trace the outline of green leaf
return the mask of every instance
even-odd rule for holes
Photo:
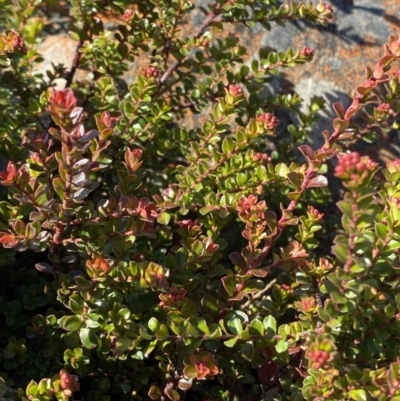
[[[142,326],[141,325],[139,329],[140,335],[140,336],[147,340],[152,340],[153,338],[153,336],[149,334],[146,328]]]
[[[263,321],[263,325],[266,331],[271,334],[275,334],[277,329],[276,319],[272,316],[270,315],[266,317],[265,317]]]
[[[26,394],[29,396],[31,396],[36,397],[38,393],[38,386],[36,382],[32,380],[31,380],[27,386],[26,390]]]
[[[0,377],[0,398],[4,398],[2,397],[6,394],[7,390],[7,386],[3,378]]]
[[[204,216],[205,215],[213,211],[214,209],[211,207],[204,207],[200,209],[199,212],[200,214]]]
[[[277,344],[276,343],[275,348],[278,353],[282,353],[286,351],[287,351],[288,347],[288,343],[287,342],[283,340],[279,340]]]
[[[92,283],[83,277],[81,276],[76,276],[75,279],[75,281],[77,285],[77,291],[82,292],[88,292],[93,289],[92,284]]]
[[[266,167],[264,166],[258,166],[256,170],[256,175],[258,179],[262,181],[266,181],[268,178],[268,172]]]
[[[263,324],[260,320],[256,319],[252,320],[249,326],[250,326],[250,333],[253,334],[263,336],[264,334],[264,328]]]
[[[202,307],[209,316],[212,317],[216,316],[220,310],[216,299],[210,295],[209,296],[208,294],[203,297],[201,302],[202,306]]]
[[[10,67],[11,63],[10,59],[4,55],[0,55],[0,67]]]
[[[157,216],[157,222],[160,224],[164,225],[168,225],[169,222],[171,217],[169,213],[165,212],[161,213]]]
[[[286,177],[290,170],[284,163],[278,163],[275,168],[275,172],[278,176],[282,177]]]
[[[166,394],[168,398],[172,401],[180,401],[181,399],[181,398],[178,392],[175,390],[171,388],[167,388],[165,391]]]
[[[203,339],[199,338],[201,339],[195,339],[187,340],[186,339],[185,344],[187,347],[185,351],[189,354],[194,353],[201,345],[203,341]]]
[[[257,59],[253,59],[251,64],[251,68],[254,73],[258,72],[259,67],[259,63]]]
[[[85,348],[92,349],[96,347],[98,342],[97,336],[95,334],[93,330],[93,329],[84,328],[80,330],[79,335],[82,344]]]
[[[332,250],[335,256],[343,263],[345,263],[347,259],[348,253],[348,246],[336,245],[332,247]]]
[[[63,338],[63,341],[66,347],[70,349],[80,346],[80,339],[78,334],[76,333],[68,332],[68,334],[67,332]]]
[[[372,273],[382,277],[386,277],[391,275],[394,271],[391,265],[387,261],[379,260],[374,266],[371,271]]]
[[[375,223],[375,230],[378,237],[383,241],[385,241],[387,238],[388,229],[386,225],[381,223]]]
[[[149,329],[154,333],[158,330],[160,326],[160,322],[154,317],[153,317],[149,320],[148,325]]]
[[[222,278],[222,284],[224,288],[230,297],[233,296],[236,290],[236,284],[235,279],[229,276],[227,276]]]
[[[235,317],[228,320],[227,325],[227,326],[232,334],[239,335],[242,333],[243,329],[242,324],[240,319]]]
[[[352,206],[350,203],[343,200],[336,203],[337,206],[343,214],[350,218],[351,218],[353,212],[352,210]]]
[[[252,344],[250,343],[246,343],[242,344],[240,351],[241,353],[241,355],[246,361],[251,362],[252,362],[254,355],[254,348]]]
[[[244,173],[239,173],[236,178],[236,180],[239,186],[244,186],[247,182],[248,178],[246,174]]]
[[[203,318],[199,318],[199,320],[197,326],[203,333],[208,335],[209,333],[209,329],[207,323]]]
[[[351,390],[349,393],[350,398],[356,401],[367,401],[367,395],[364,389],[358,389],[356,390]]]
[[[302,193],[300,192],[289,192],[287,195],[288,198],[292,201],[296,201],[301,197]]]
[[[80,319],[76,316],[64,316],[59,320],[59,324],[64,330],[72,332],[76,332],[79,331],[82,326],[82,323]]]
[[[68,305],[72,312],[77,315],[81,315],[83,314],[84,306],[85,305],[84,301],[79,294],[75,293],[71,295]]]
[[[127,338],[121,337],[123,338],[120,338],[116,341],[115,346],[118,351],[122,352],[122,353],[126,351],[130,348],[132,344],[132,340]]]
[[[222,150],[224,154],[228,154],[234,150],[235,148],[235,144],[231,137],[225,137],[222,143]]]
[[[161,390],[156,386],[152,385],[154,386],[151,386],[149,391],[148,394],[152,401],[153,400],[157,400],[161,398],[162,394]]]
[[[240,339],[244,341],[248,341],[250,337],[250,329],[248,325],[242,332],[240,336]]]
[[[64,199],[65,192],[66,190],[65,183],[58,177],[57,177],[53,179],[53,185],[54,189],[61,200]]]
[[[226,341],[224,341],[224,345],[229,348],[235,347],[234,346],[239,339],[240,338],[236,336]]]
[[[159,340],[163,340],[167,339],[169,335],[169,331],[167,326],[165,324],[161,324],[159,328],[156,332],[155,334],[157,339]]]

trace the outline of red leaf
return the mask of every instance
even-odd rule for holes
[[[245,259],[240,253],[235,252],[231,254],[230,253],[229,257],[233,264],[237,266],[242,269],[246,269],[247,267],[247,263]]]
[[[263,278],[267,276],[269,272],[269,269],[253,269],[249,271],[249,273],[256,277],[260,277]]]
[[[328,181],[326,177],[322,175],[318,175],[316,176],[310,180],[307,186],[307,188],[320,188],[327,187],[328,185]]]
[[[315,160],[315,155],[314,151],[310,146],[306,145],[302,145],[298,147],[298,148],[305,157],[311,160]]]
[[[39,271],[43,273],[50,274],[54,274],[54,270],[52,266],[44,262],[40,262],[35,264],[35,268]]]
[[[374,68],[373,75],[373,77],[377,79],[383,78],[382,77],[384,73],[384,72],[383,68],[378,65]]]
[[[266,384],[270,383],[270,382],[278,371],[278,367],[276,363],[275,362],[270,360],[266,360],[263,365],[259,368],[258,369],[258,376],[261,382],[261,383]]]
[[[333,103],[333,105],[332,105],[337,115],[340,119],[344,119],[345,111],[345,110],[344,106],[340,103],[336,102],[337,103]]]
[[[349,120],[345,120],[338,118],[337,118],[333,120],[333,128],[337,131],[342,132],[348,128],[350,124],[350,122]]]

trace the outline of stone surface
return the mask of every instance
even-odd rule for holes
[[[275,25],[269,33],[257,25],[251,30],[240,25],[228,26],[225,32],[235,32],[247,48],[256,50],[261,46],[268,46],[284,52],[288,47],[301,48],[306,45],[315,49],[315,56],[313,62],[285,71],[280,83],[275,82],[274,87],[297,91],[307,101],[314,95],[324,96],[329,104],[338,100],[348,105],[349,96],[353,94],[357,86],[364,82],[365,66],[374,66],[382,53],[382,45],[386,43],[390,34],[399,34],[400,8],[400,0],[331,0],[335,17],[328,27],[316,27],[304,22],[292,22],[283,27]],[[53,14],[47,27],[47,36],[39,49],[45,59],[42,69],[50,68],[51,63],[64,63],[68,68],[71,64],[77,44],[68,38],[67,28],[68,16],[63,7],[59,7]],[[379,146],[364,149],[373,156],[383,161],[400,156],[400,141],[397,134],[392,134],[390,138],[382,138]],[[316,127],[313,139],[316,145],[320,142],[322,129],[329,128],[333,115],[330,107],[320,124]],[[201,24],[204,18],[203,14],[196,10],[191,15],[192,30],[183,30],[184,35],[192,35]],[[134,65],[124,78],[129,82],[133,80],[139,67]],[[111,27],[115,19],[103,17],[104,22]],[[197,0],[196,5],[206,5],[210,0]],[[76,79],[81,79],[85,74],[81,72],[76,75]],[[315,4],[320,0],[314,0]]]

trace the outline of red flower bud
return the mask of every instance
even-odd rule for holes
[[[335,169],[335,176],[340,178],[345,179],[357,180],[360,176],[366,172],[375,170],[378,164],[373,161],[367,156],[361,157],[358,152],[353,152],[351,153],[343,154],[338,156],[338,164]]]
[[[242,96],[243,94],[243,90],[241,86],[237,84],[231,84],[228,89],[230,94],[235,97]]]
[[[375,109],[381,111],[382,111],[386,113],[389,113],[390,109],[390,104],[388,103],[382,103]]]
[[[314,50],[311,48],[306,46],[305,48],[304,46],[300,53],[304,58],[308,60],[312,60],[314,55]]]
[[[329,357],[330,357],[328,352],[323,350],[318,350],[316,351],[309,351],[308,353],[308,357],[312,362],[313,368],[317,369],[323,367],[329,359]]]
[[[272,114],[270,113],[262,113],[257,116],[257,121],[263,124],[265,128],[271,131],[275,130],[275,129],[279,124],[280,122],[278,118]]]
[[[312,297],[308,298],[306,298],[301,300],[301,308],[303,312],[312,312],[316,304],[315,299]]]
[[[134,11],[131,9],[126,9],[122,17],[122,18],[125,22],[129,23],[132,18],[134,14]]]
[[[23,54],[26,54],[27,50],[24,39],[17,34],[15,34],[12,40],[11,46],[10,47],[10,51],[13,52],[19,52]]]
[[[148,66],[142,73],[142,74],[145,78],[149,80],[153,80],[157,78],[159,75],[159,71],[157,68],[157,67],[152,66]]]
[[[78,376],[76,375],[70,374],[65,371],[66,370],[61,370],[60,373],[60,385],[66,395],[71,396],[72,392],[79,391],[80,389],[80,385],[78,381]]]
[[[254,155],[254,159],[255,161],[259,161],[263,163],[269,163],[273,160],[272,159],[267,153],[259,152],[255,152]]]

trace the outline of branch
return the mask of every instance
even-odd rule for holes
[[[242,310],[248,309],[254,300],[258,299],[264,295],[269,289],[273,287],[277,281],[276,277],[275,279],[268,283],[264,289],[257,293],[252,297],[247,300],[240,308]]]
[[[194,39],[199,39],[204,33],[207,29],[216,19],[222,11],[221,5],[217,4],[214,10],[209,13],[207,17],[203,22],[198,31],[194,36]],[[161,77],[159,81],[159,88],[161,88],[172,74],[182,63],[187,57],[187,56],[180,60],[176,60],[164,73]]]
[[[80,49],[83,45],[83,40],[81,39],[78,43],[75,52],[70,71],[67,73],[66,77],[66,81],[65,88],[66,88],[70,87],[73,81],[74,76],[79,66],[80,56],[81,56]]]

